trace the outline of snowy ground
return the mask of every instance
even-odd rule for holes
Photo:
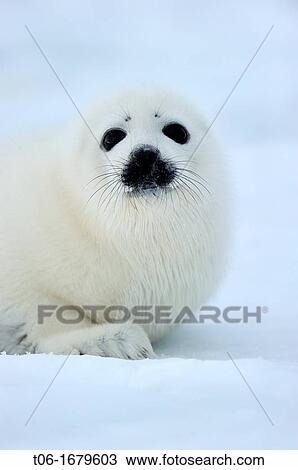
[[[0,137],[14,139],[36,128],[42,129],[72,117],[75,111],[23,26],[28,23],[81,109],[101,90],[116,89],[127,83],[136,84],[147,82],[174,86],[199,103],[211,120],[271,25],[275,24],[273,31],[213,128],[226,151],[234,183],[236,223],[233,256],[225,282],[209,303],[213,305],[261,305],[269,307],[261,323],[187,326],[177,331],[158,347],[159,360],[132,362],[86,357],[70,357],[28,426],[23,425],[65,358],[52,356],[0,357],[0,419],[0,448],[85,448],[298,448],[298,409],[297,282],[298,278],[297,163],[297,61],[296,56],[298,7],[295,1],[228,2],[186,0],[116,1],[23,2],[3,0],[1,4],[0,35]],[[272,425],[247,387],[227,352],[232,356],[272,420]]]
[[[5,378],[0,390],[2,423],[6,423],[0,441],[3,448],[119,448],[123,449],[140,448],[220,449],[231,448],[295,448],[297,444],[297,426],[298,414],[297,405],[290,398],[291,394],[297,393],[297,365],[272,361],[247,359],[237,362],[245,376],[258,392],[259,398],[274,421],[272,426],[244,384],[230,361],[206,361],[176,358],[137,362],[89,357],[71,357],[67,362],[27,427],[25,423],[36,404],[63,361],[64,357],[36,356],[19,358],[6,356],[1,359],[1,375]],[[11,400],[17,391],[22,396],[15,401]]]

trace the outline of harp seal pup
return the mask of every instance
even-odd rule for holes
[[[154,357],[152,343],[161,338],[171,327],[170,321],[186,306],[196,311],[216,287],[224,269],[229,228],[226,163],[204,120],[191,104],[175,93],[162,90],[143,88],[123,92],[108,99],[98,100],[82,121],[79,117],[64,130],[55,130],[51,136],[38,140],[34,137],[28,146],[20,137],[15,151],[2,148],[0,184],[0,264],[0,349],[10,353],[26,352],[68,354],[87,354],[132,359]],[[129,309],[138,306],[171,306],[170,317],[161,322],[155,319],[144,324],[137,324],[131,319],[121,323],[122,312],[113,313],[109,322],[102,311],[95,318],[85,306],[124,306]],[[63,305],[83,306],[83,314],[77,322],[78,312],[69,310],[60,321],[55,311],[40,319],[38,306],[58,306]]]

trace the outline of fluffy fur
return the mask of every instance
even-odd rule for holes
[[[80,120],[59,134],[56,130],[50,138],[27,146],[22,140],[18,141],[18,155],[9,151],[2,151],[0,214],[0,295],[1,299],[0,322],[0,348],[10,353],[31,352],[77,353],[135,359],[154,356],[151,342],[161,338],[171,326],[161,325],[107,324],[101,316],[94,324],[87,311],[82,322],[77,325],[63,325],[53,316],[40,325],[37,321],[37,306],[41,304],[52,305],[124,305],[130,307],[136,305],[171,305],[176,313],[186,304],[195,311],[204,302],[215,287],[222,273],[225,258],[228,215],[226,200],[228,183],[223,159],[209,132],[197,150],[197,146],[206,129],[206,124],[199,114],[181,98],[168,92],[152,90],[134,90],[105,101],[100,100],[85,117],[92,131]],[[180,176],[169,188],[132,195],[122,186],[120,173],[132,149],[139,144],[148,144],[159,148],[162,156],[176,164]],[[163,135],[162,129],[165,124],[174,120],[186,126],[190,134],[190,141],[183,146]],[[98,146],[104,132],[111,127],[123,128],[128,136],[107,153]]]

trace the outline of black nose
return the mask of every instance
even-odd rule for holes
[[[132,152],[130,157],[134,160],[135,164],[138,165],[142,167],[144,171],[148,170],[149,171],[151,170],[158,158],[160,158],[160,153],[158,149],[154,147],[150,146],[144,146],[137,148]]]
[[[122,173],[122,180],[123,184],[132,189],[154,189],[158,187],[163,187],[169,184],[175,178],[175,170],[172,164],[162,159],[160,152],[155,146],[144,145],[137,148],[131,152],[129,160],[125,166]]]

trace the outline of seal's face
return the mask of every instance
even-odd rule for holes
[[[148,190],[155,190],[159,188],[166,188],[174,181],[177,174],[177,169],[175,163],[165,155],[163,155],[157,146],[145,143],[133,147],[123,167],[121,174],[121,180],[124,186],[136,193]],[[190,136],[188,131],[185,126],[177,122],[171,122],[164,125],[161,130],[163,135],[169,139],[180,145],[185,145],[189,140]],[[111,128],[106,131],[102,137],[101,146],[106,152],[109,152],[122,141],[127,138],[127,133],[124,129],[118,128]],[[157,118],[159,114],[155,113],[154,117]]]
[[[206,141],[202,147],[199,142],[206,131],[206,125],[189,104],[177,96],[164,92],[134,91],[120,95],[115,99],[102,105],[101,109],[96,109],[92,121],[92,127],[96,129],[100,147],[100,156],[97,148],[92,155],[100,165],[100,174],[94,178],[97,185],[93,194],[98,196],[100,202],[98,206],[105,206],[105,201],[117,199],[117,204],[127,198],[136,200],[141,199],[161,198],[161,203],[167,200],[167,195],[171,195],[172,201],[176,194],[181,203],[182,197],[186,200],[202,200],[210,195],[209,182],[204,178],[209,176],[208,161],[206,157],[206,142],[208,151],[211,144]]]

